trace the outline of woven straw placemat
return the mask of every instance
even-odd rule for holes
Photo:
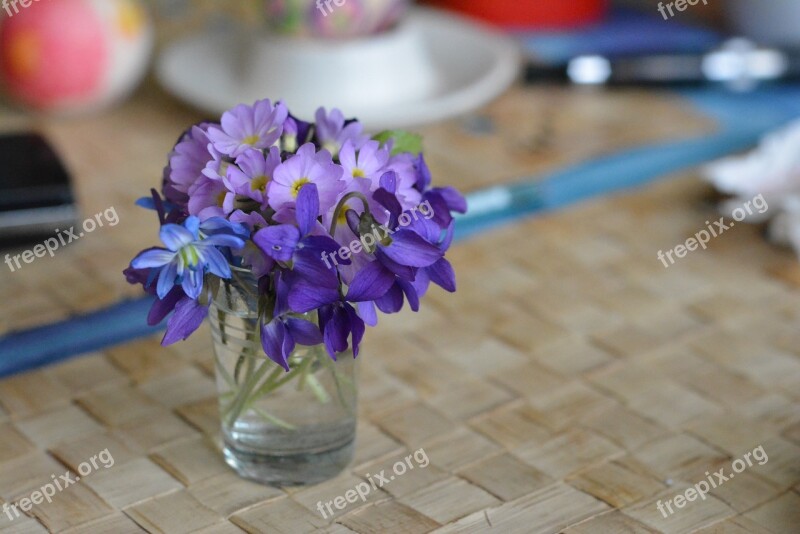
[[[460,289],[454,296],[433,290],[421,312],[384,318],[368,335],[362,358],[360,417],[356,462],[339,478],[311,488],[274,489],[241,480],[226,467],[217,448],[218,423],[209,332],[204,329],[185,343],[164,350],[154,337],[0,381],[0,500],[13,503],[108,448],[114,467],[99,469],[13,522],[0,513],[0,532],[286,532],[589,532],[796,532],[800,521],[800,305],[796,292],[800,273],[792,254],[766,245],[757,229],[740,225],[666,270],[656,257],[658,249],[669,249],[701,229],[714,214],[696,177],[687,175],[620,196],[599,199],[487,233],[452,248]],[[118,279],[121,262],[154,239],[155,223],[126,207],[162,165],[150,159],[165,152],[178,123],[191,121],[188,111],[161,117],[150,106],[159,96],[146,94],[113,115],[71,124],[46,126],[59,145],[66,146],[88,211],[119,205],[121,224],[52,259],[2,278],[3,322],[14,327],[48,321],[131,294]],[[708,128],[702,120],[682,118],[686,130],[665,120],[635,139],[624,119],[605,120],[600,103],[581,109],[589,128],[609,127],[604,146],[574,147],[556,132],[542,139],[552,144],[534,156],[514,143],[514,111],[534,114],[531,94],[512,93],[488,110],[497,129],[483,136],[463,130],[458,123],[429,129],[432,164],[440,179],[474,189],[503,172],[556,164],[640,141]],[[316,503],[330,501],[421,448],[430,460],[325,520]],[[664,519],[656,503],[667,501],[760,445],[769,457]],[[576,131],[580,121],[573,109],[553,113],[554,131]],[[461,159],[443,148],[452,144],[463,147]],[[646,98],[628,94],[631,110]],[[540,100],[571,97],[543,91]],[[113,134],[127,144],[109,146]]]

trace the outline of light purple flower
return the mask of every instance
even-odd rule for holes
[[[175,146],[169,158],[168,179],[174,189],[182,193],[188,193],[192,185],[202,177],[202,172],[212,157],[208,149],[209,140],[206,132],[210,125],[206,123],[192,127]]]
[[[209,128],[208,135],[216,150],[235,159],[249,148],[266,149],[273,145],[281,137],[282,127],[288,116],[288,111],[282,101],[273,106],[269,100],[262,100],[256,102],[252,107],[241,104],[222,115],[221,128],[214,127]]]
[[[352,140],[347,140],[342,147],[339,156],[340,161],[345,173],[345,178],[365,178],[377,184],[381,175],[382,175],[389,160],[390,155],[389,150],[381,147],[379,142],[375,141],[368,141],[357,152]]]
[[[228,188],[236,194],[255,200],[264,208],[267,204],[267,188],[275,170],[281,162],[280,148],[272,146],[266,157],[260,150],[248,149],[236,159],[236,164],[228,167],[225,181]],[[233,211],[232,199],[226,199],[226,209]]]
[[[231,192],[227,189],[222,181],[210,179],[206,177],[202,177],[202,179],[194,186],[189,198],[188,207],[189,214],[197,216],[202,222],[212,217],[224,217],[226,213],[224,206],[226,202],[226,198]]]
[[[316,184],[319,200],[320,214],[327,212],[336,201],[338,194],[345,188],[345,183],[340,179],[342,175],[342,168],[330,161],[330,154],[325,151],[317,153],[314,145],[309,143],[302,146],[295,155],[290,157],[276,168],[273,174],[273,180],[269,183],[268,196],[268,204],[277,212],[293,209],[300,189],[304,184],[311,183]]]
[[[401,153],[390,158],[387,166],[387,170],[395,172],[397,176],[396,189],[395,193],[400,203],[403,210],[407,210],[412,209],[420,204],[422,197],[420,192],[416,187],[418,180],[418,175],[416,166],[417,160],[416,156],[406,153]],[[373,182],[373,188],[377,189],[381,184]]]
[[[316,136],[320,145],[336,157],[346,141],[350,140],[357,151],[369,140],[369,136],[363,134],[363,128],[362,124],[356,121],[346,121],[341,111],[337,109],[332,109],[330,113],[327,113],[325,108],[319,108],[316,113]]]

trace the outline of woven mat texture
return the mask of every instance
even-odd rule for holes
[[[108,447],[116,465],[95,472],[13,522],[0,513],[0,532],[196,532],[219,533],[545,532],[592,533],[616,532],[797,533],[800,522],[800,319],[800,272],[792,253],[766,245],[758,228],[738,226],[666,270],[656,257],[704,227],[715,214],[697,177],[688,174],[619,196],[601,198],[487,233],[454,246],[451,259],[458,275],[459,293],[431,292],[421,312],[388,317],[368,333],[361,364],[359,429],[356,462],[340,477],[315,487],[275,489],[240,480],[228,469],[217,450],[218,422],[209,333],[206,326],[186,343],[164,350],[153,337],[0,381],[0,502],[14,502]],[[76,177],[86,215],[116,206],[121,223],[14,274],[0,274],[0,330],[30,326],[95,308],[132,294],[118,274],[128,257],[154,241],[156,224],[129,204],[156,180],[165,154],[182,126],[197,118],[151,89],[110,115],[62,123],[38,124],[63,151]],[[672,99],[633,93],[604,96],[546,90],[510,92],[480,116],[427,129],[431,165],[438,180],[470,190],[636,144],[697,134],[714,128]],[[431,465],[412,470],[326,521],[316,510],[317,502],[330,500],[421,448]],[[770,460],[753,466],[665,519],[655,504],[671,498],[760,445]],[[26,119],[4,111],[0,130],[30,126]]]

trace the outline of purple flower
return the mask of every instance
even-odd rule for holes
[[[161,343],[163,347],[186,339],[200,326],[208,314],[209,304],[202,304],[199,301],[188,296],[183,296],[175,305],[173,314],[167,322],[167,328]],[[206,302],[211,302],[209,297]]]
[[[412,154],[402,153],[392,157],[387,165],[386,169],[395,172],[397,177],[395,194],[400,203],[403,210],[411,209],[420,204],[421,198],[420,191],[415,187],[419,180],[416,165],[416,159]]]
[[[322,217],[322,222],[325,229],[329,231],[333,225],[333,218],[336,214],[336,208],[348,193],[360,193],[367,201],[368,207],[378,226],[388,223],[389,217],[388,213],[372,196],[370,192],[371,182],[364,178],[356,178],[351,181],[346,190],[339,195],[334,206]],[[361,198],[352,197],[344,202],[344,208],[339,211],[338,217],[332,238],[338,243],[347,247],[353,242],[359,240],[359,236],[350,228],[347,219],[348,212],[352,211],[355,215],[360,216],[364,213],[365,209]],[[349,284],[357,272],[371,260],[370,254],[363,252],[352,255],[349,262],[336,261],[336,266],[332,265],[332,260],[326,259],[326,265],[330,268],[337,268],[343,282]],[[376,225],[375,230],[379,230]]]
[[[234,159],[224,155],[215,149],[213,145],[209,144],[208,146],[208,150],[212,157],[202,170],[202,175],[210,179],[220,181],[224,180],[227,175],[227,168],[234,163]],[[190,196],[192,194],[193,190],[201,180],[198,180],[193,187],[190,187],[189,192]]]
[[[377,254],[378,259],[390,270],[403,275],[406,271],[405,267],[428,267],[440,259],[444,255],[439,248],[427,240],[411,226],[393,232],[377,244],[378,250],[381,254]],[[402,207],[394,193],[386,188],[394,185],[391,180],[382,180],[383,186],[376,191],[374,196],[391,214],[389,228],[397,228],[399,218],[403,211]],[[425,221],[425,219],[418,219],[418,221]]]
[[[294,313],[305,313],[339,298],[339,281],[335,272],[325,267],[321,259],[324,254],[332,254],[339,250],[339,244],[327,235],[310,235],[316,227],[319,202],[316,185],[312,183],[302,187],[297,200],[295,213],[298,225],[284,224],[266,227],[255,233],[252,240],[266,255],[276,261],[286,265],[287,269],[284,281],[287,285],[288,304]]]
[[[225,206],[228,202],[228,195],[233,193],[225,187],[224,181],[214,180],[203,176],[200,181],[196,183],[190,195],[188,206],[188,213],[204,221],[213,217],[225,217],[226,213]]]
[[[166,346],[180,340],[185,339],[199,327],[208,312],[208,305],[203,306],[198,304],[197,301],[186,296],[181,286],[174,286],[163,299],[156,298],[148,314],[147,324],[151,326],[159,325],[166,316],[175,311],[167,324],[167,330],[162,340],[162,345]],[[141,283],[148,294],[155,295],[156,290],[152,282],[158,271],[148,268],[138,269],[131,266],[124,271],[128,282],[134,284]]]
[[[415,185],[415,188],[422,193],[428,189],[432,181],[432,176],[422,153],[421,152],[413,163],[413,165],[417,178]]]
[[[158,248],[145,251],[140,254],[132,261],[131,266],[136,269],[158,268],[157,295],[163,300],[175,285],[180,285],[187,296],[192,299],[197,299],[201,292],[205,273],[209,272],[221,278],[230,278],[231,274],[227,258],[215,247],[228,247],[240,250],[244,245],[244,241],[236,235],[232,224],[224,221],[231,229],[230,233],[218,233],[200,238],[200,220],[192,216],[187,219],[183,226],[175,224],[167,224],[162,227],[160,235],[162,242],[166,245],[166,249]]]
[[[354,357],[358,357],[360,344],[365,331],[365,322],[358,314],[352,305],[346,302],[340,301],[323,306],[319,310],[319,320],[325,346],[332,359],[336,360],[336,354],[343,352],[348,349],[348,338],[350,338]]]
[[[423,201],[429,204],[433,213],[433,217],[432,221],[441,228],[446,228],[452,223],[453,219],[451,212],[466,213],[467,209],[467,204],[465,199],[455,188],[449,187],[444,188],[436,188],[428,190],[422,195]]]
[[[288,116],[288,111],[283,103],[279,102],[273,106],[269,100],[257,101],[252,107],[241,104],[223,114],[221,121],[221,128],[211,127],[208,131],[208,136],[216,150],[235,159],[249,148],[266,149],[273,145],[281,136],[283,125]]]
[[[281,146],[283,151],[294,153],[302,145],[310,141],[309,136],[311,124],[295,117],[290,114],[284,123],[283,128],[283,133],[281,139]]]
[[[188,130],[177,143],[169,157],[168,176],[169,185],[180,193],[188,193],[193,184],[202,177],[202,171],[212,159],[212,155],[208,149],[209,140],[207,132],[211,125],[210,123],[201,123]]]
[[[322,211],[317,213],[315,217],[326,211],[335,203],[337,196],[345,187],[345,183],[340,179],[342,175],[342,168],[330,161],[330,154],[325,151],[317,153],[314,145],[309,143],[302,146],[295,155],[290,157],[275,169],[268,191],[269,206],[277,212],[293,208],[300,190],[305,184],[312,183],[316,186],[319,197],[319,206]]]
[[[357,120],[347,120],[338,109],[316,111],[316,125],[290,115],[283,103],[260,100],[251,106],[239,105],[222,116],[220,123],[200,123],[183,134],[174,147],[162,177],[162,191],[138,202],[158,213],[164,247],[142,251],[124,272],[130,283],[137,283],[156,298],[147,318],[150,325],[168,320],[163,345],[184,339],[197,329],[208,313],[213,285],[205,277],[231,278],[231,266],[249,269],[258,280],[261,346],[268,357],[288,371],[295,346],[324,344],[333,359],[350,347],[357,356],[366,326],[378,324],[377,311],[394,314],[407,302],[414,312],[431,283],[455,292],[455,274],[445,255],[452,242],[455,224],[452,212],[466,212],[466,200],[454,188],[431,188],[431,174],[421,153],[421,138],[402,132],[386,132],[370,140]],[[308,320],[315,311],[317,321]]]
[[[417,218],[406,228],[387,232],[376,244],[374,252],[375,261],[370,262],[356,273],[349,285],[345,300],[362,303],[372,301],[384,313],[395,313],[402,308],[405,295],[414,311],[418,309],[419,296],[427,289],[427,281],[432,279],[449,290],[454,290],[455,280],[449,263],[442,257],[452,238],[452,227],[441,244],[441,228],[434,223],[423,218]],[[402,209],[393,191],[396,185],[393,173],[386,173],[381,180],[383,186],[376,191],[375,197],[391,214],[389,228],[397,228]],[[360,221],[353,217],[347,220],[354,234],[359,231]]]
[[[337,109],[332,109],[330,113],[327,113],[325,108],[319,108],[316,113],[316,138],[320,146],[330,152],[334,157],[338,156],[340,150],[348,140],[352,142],[356,150],[360,149],[370,138],[363,134],[363,127],[358,121],[346,121],[341,111]]]
[[[267,206],[267,188],[275,170],[281,162],[280,150],[276,147],[271,147],[266,157],[261,151],[252,149],[246,151],[236,159],[236,164],[228,167],[225,182],[229,189],[233,194],[226,196],[224,204],[225,211],[229,213],[235,210],[235,196],[238,195],[249,198],[259,203],[262,209]]]
[[[265,354],[272,360],[283,367],[287,371],[291,370],[288,361],[295,348],[296,344],[311,346],[321,343],[323,339],[318,327],[309,321],[293,317],[278,317],[261,326],[261,341]]]
[[[370,141],[366,143],[357,152],[352,140],[347,140],[342,147],[339,156],[341,164],[344,169],[345,177],[352,178],[365,178],[377,184],[380,177],[383,173],[388,162],[390,154],[388,150],[380,147],[380,143],[376,141]]]
[[[273,289],[275,297],[274,316],[263,321],[261,327],[261,339],[262,347],[269,358],[283,367],[287,371],[291,370],[288,361],[297,344],[311,346],[319,344],[323,341],[321,332],[318,326],[307,320],[292,316],[288,303],[288,296],[291,288],[285,281],[284,273],[278,272],[274,278]]]

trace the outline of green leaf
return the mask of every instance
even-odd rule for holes
[[[411,153],[417,155],[422,152],[423,146],[423,139],[420,135],[401,130],[387,130],[376,135],[373,139],[378,141],[383,145],[393,138],[394,144],[392,155],[396,155],[402,153]]]

